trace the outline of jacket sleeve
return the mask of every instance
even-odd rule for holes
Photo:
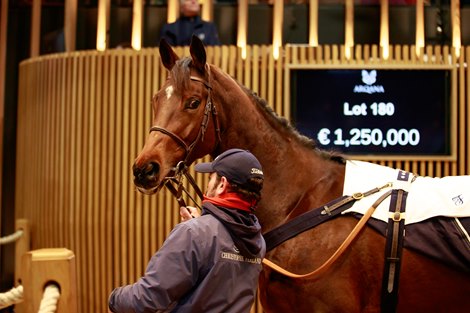
[[[202,242],[199,242],[198,237],[186,223],[179,223],[172,231],[159,251],[150,260],[144,276],[139,279],[136,283],[114,289],[109,298],[109,309],[113,312],[119,313],[136,312],[154,312],[171,310],[177,303],[197,282],[202,265],[199,261],[205,259],[201,252]]]

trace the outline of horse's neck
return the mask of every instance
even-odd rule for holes
[[[288,219],[309,209],[322,205],[341,194],[344,175],[344,166],[323,158],[313,149],[302,145],[296,135],[290,131],[278,121],[269,116],[270,113],[265,110],[243,91],[234,100],[225,93],[218,100],[223,107],[224,121],[223,138],[218,152],[233,148],[240,148],[247,149],[254,153],[261,162],[265,176],[265,181],[262,194],[263,198],[258,208],[257,214],[265,231],[283,223]]]
[[[257,214],[263,226],[263,231],[267,231],[274,227],[284,223],[288,220],[311,209],[320,207],[341,195],[344,178],[344,166],[322,158],[313,151],[301,146],[281,149],[277,155],[273,158],[275,147],[270,150],[266,149],[263,151],[268,151],[268,155],[262,156],[262,161],[266,178],[263,190],[263,198]],[[259,155],[264,155],[260,151]]]

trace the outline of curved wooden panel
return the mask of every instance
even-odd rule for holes
[[[16,218],[26,218],[32,222],[32,249],[65,247],[75,252],[77,268],[79,312],[106,312],[107,298],[113,287],[133,282],[142,275],[151,256],[161,245],[174,224],[179,222],[178,204],[166,191],[154,196],[145,196],[137,192],[132,181],[131,167],[134,159],[142,147],[151,123],[150,99],[166,78],[166,70],[161,66],[157,49],[144,49],[139,51],[127,50],[90,51],[50,55],[27,60],[21,64],[19,86],[16,203]],[[282,48],[280,60],[273,59],[271,46],[247,46],[247,58],[243,59],[239,48],[232,46],[208,47],[208,60],[217,65],[267,100],[278,114],[288,117],[290,109],[284,103],[284,73],[286,63],[331,65],[352,64],[388,64],[386,62],[409,64],[425,64],[450,60],[459,65],[454,78],[458,109],[457,141],[458,155],[456,161],[403,161],[383,160],[378,163],[408,170],[423,175],[435,176],[469,174],[470,163],[469,126],[470,70],[464,65],[469,63],[470,48],[462,48],[459,60],[451,54],[448,47],[426,47],[427,59],[416,57],[412,46],[390,46],[390,59],[381,60],[378,46],[355,46],[352,58],[346,58],[343,46],[289,46]],[[204,177],[195,176],[201,186],[207,185]],[[188,48],[178,48],[177,53],[188,55]],[[258,303],[252,312],[262,312]]]

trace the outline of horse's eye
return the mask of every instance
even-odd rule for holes
[[[200,104],[200,100],[196,99],[188,99],[185,104],[185,109],[194,109],[198,108],[198,107]]]

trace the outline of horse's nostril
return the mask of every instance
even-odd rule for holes
[[[159,173],[159,167],[158,163],[153,162],[149,162],[151,163],[148,163],[144,170],[144,174],[148,177],[152,177]]]
[[[134,166],[133,169],[134,174],[135,178],[139,181],[148,180],[153,180],[155,177],[159,172],[159,164],[155,162],[149,162],[143,167],[138,167]]]

